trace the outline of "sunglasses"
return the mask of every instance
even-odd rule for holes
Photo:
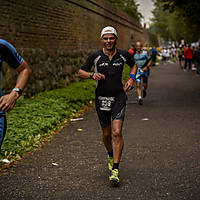
[[[115,37],[103,37],[103,40],[107,41],[108,40],[115,40]]]

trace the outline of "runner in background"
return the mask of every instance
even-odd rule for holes
[[[142,105],[143,103],[142,97],[145,98],[147,93],[148,83],[149,68],[152,62],[151,60],[151,56],[149,55],[147,51],[145,51],[142,49],[143,47],[142,43],[139,41],[137,42],[136,43],[136,52],[134,56],[134,59],[136,63],[138,68],[136,76],[136,84],[137,88],[138,102],[139,105]],[[143,84],[143,89],[142,86],[142,82]]]
[[[196,63],[197,55],[197,51],[198,47],[197,49],[194,45],[192,48],[193,49],[193,53],[192,64],[192,69],[194,69],[195,71],[196,67]]]
[[[170,48],[166,48],[166,60],[169,61],[171,57],[171,52]]]
[[[183,60],[184,62],[184,48],[182,46],[181,44],[177,50],[177,55],[179,62],[179,66],[180,64],[181,69],[183,69],[184,64]]]
[[[191,45],[187,45],[184,49],[184,57],[185,59],[184,70],[185,72],[188,66],[188,71],[191,69],[193,56],[193,48],[192,50]]]
[[[152,66],[155,66],[156,63],[157,51],[155,47],[154,47],[150,50],[150,54],[152,59]]]
[[[198,76],[199,78],[200,74],[200,45],[199,45],[196,52],[196,76]]]
[[[163,47],[161,52],[162,56],[162,61],[166,61],[167,59],[167,49],[164,47]]]
[[[177,52],[176,47],[172,47],[171,50],[171,58],[173,62],[176,62],[176,50]]]
[[[24,59],[19,55],[14,47],[8,42],[2,39],[0,39],[0,70],[2,70],[2,63],[5,62],[13,68],[19,73],[18,75],[16,84],[10,93],[5,95],[2,94],[1,89],[0,92],[0,149],[3,142],[6,132],[7,125],[6,120],[6,114],[4,113],[11,111],[14,107],[18,98],[22,95],[23,90],[27,84],[28,81],[30,77],[31,71],[28,65]]]

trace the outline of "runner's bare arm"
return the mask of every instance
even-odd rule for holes
[[[15,87],[15,88],[19,88],[19,89],[23,90],[27,84],[31,74],[31,71],[27,63],[23,59],[23,61],[16,69],[19,73]],[[9,94],[5,95],[0,98],[0,110],[5,112],[9,112],[10,111],[14,108],[16,101],[19,97],[19,94],[15,91],[12,90]]]
[[[137,69],[137,65],[136,62],[132,68],[131,67],[130,74],[132,74],[136,75]]]
[[[148,66],[149,68],[152,63],[152,59],[150,59],[147,64],[146,67],[143,68],[143,71],[146,71],[147,69]]]
[[[15,69],[19,72],[19,73],[16,84],[16,86],[14,87],[19,88],[22,90],[24,90],[24,88],[25,88],[27,84],[29,79],[30,79],[31,74],[31,70],[29,66],[28,65],[24,59],[20,66]]]
[[[124,90],[125,92],[130,90],[134,87],[134,83],[135,81],[131,78],[129,78],[127,82],[126,82],[124,86]],[[136,62],[132,68],[131,67],[130,74],[132,74],[136,75],[137,69],[137,67]]]

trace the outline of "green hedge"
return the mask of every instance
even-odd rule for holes
[[[77,82],[70,84],[67,88],[59,89],[41,93],[36,96],[29,99],[19,99],[15,107],[11,112],[7,114],[7,133],[4,141],[2,147],[0,155],[0,160],[3,158],[7,158],[10,160],[14,160],[21,157],[25,152],[32,150],[37,147],[41,143],[44,138],[47,139],[53,135],[52,131],[61,126],[63,120],[71,117],[85,105],[89,104],[91,100],[94,100],[94,92],[96,83],[92,80],[87,80],[85,81]]]
[[[25,99],[22,97],[18,100],[16,106],[11,112],[7,114],[7,133],[0,152],[0,160],[7,158],[10,161],[12,161],[20,158],[27,152],[32,150],[36,148],[45,140],[49,140],[53,135],[55,130],[62,126],[63,122],[73,116],[81,109],[86,105],[90,104],[90,101],[93,101],[95,97],[95,92],[96,82],[92,80],[83,81],[72,83],[66,88],[49,91],[40,93],[36,96],[29,99]],[[124,70],[124,79],[128,78],[129,71],[129,67],[126,66]]]

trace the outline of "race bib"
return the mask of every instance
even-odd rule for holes
[[[106,111],[110,111],[114,102],[115,102],[115,97],[105,97],[99,96],[98,99],[100,107],[100,110]]]

